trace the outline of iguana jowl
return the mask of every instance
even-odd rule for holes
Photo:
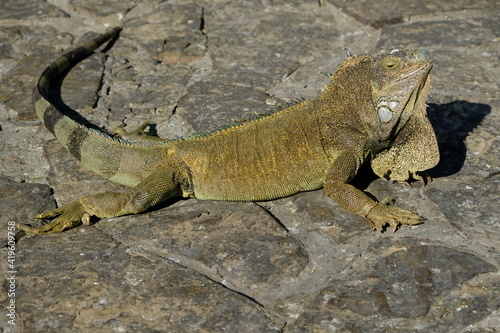
[[[46,69],[33,92],[33,100],[38,117],[65,148],[89,169],[115,182],[131,187],[128,191],[122,193],[106,192],[85,197],[54,210],[40,214],[38,218],[56,218],[50,223],[38,228],[18,224],[19,229],[37,233],[59,232],[82,223],[88,223],[91,216],[103,218],[139,213],[166,199],[179,196],[215,200],[246,201],[269,200],[323,187],[328,196],[348,211],[367,218],[373,229],[383,229],[384,225],[421,224],[421,217],[413,212],[389,205],[389,198],[377,202],[349,183],[365,161],[370,161],[376,175],[395,181],[427,180],[422,172],[436,165],[439,157],[435,134],[426,116],[426,100],[430,87],[431,58],[425,50],[395,50],[389,54],[376,57],[351,55],[335,72],[329,85],[319,96],[269,116],[207,135],[167,141],[152,136],[136,141],[112,137],[78,123],[59,111],[49,98],[49,92],[56,78],[63,72],[83,59],[105,42],[118,34],[120,28],[115,28],[90,42],[59,58]]]

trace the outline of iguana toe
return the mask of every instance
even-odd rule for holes
[[[83,223],[88,225],[90,222],[90,215],[84,210],[79,201],[75,201],[67,205],[65,205],[56,209],[38,214],[36,218],[40,219],[51,218],[60,215],[53,221],[40,227],[33,227],[23,224],[16,224],[17,228],[28,233],[40,234],[57,233],[77,226]]]
[[[428,185],[432,180],[432,178],[427,172],[423,171],[421,172],[416,172],[411,176],[416,180],[417,180],[424,186]]]
[[[384,230],[385,225],[388,224],[395,228],[394,232],[397,230],[400,224],[417,225],[422,223],[426,220],[417,214],[407,210],[398,207],[392,206],[393,200],[389,198],[385,198],[376,204],[367,215],[367,217],[373,230]]]

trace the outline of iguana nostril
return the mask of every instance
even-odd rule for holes
[[[427,62],[431,60],[431,58],[430,53],[424,50],[420,50],[416,55],[417,59],[421,61],[422,62]]]

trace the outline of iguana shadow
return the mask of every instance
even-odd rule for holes
[[[465,163],[466,155],[466,151],[465,140],[469,133],[480,124],[485,116],[491,112],[491,108],[489,105],[458,100],[445,104],[429,104],[427,109],[428,117],[436,133],[440,155],[440,161],[436,166],[428,171],[429,175],[433,178],[437,178],[449,176],[459,172]],[[372,170],[369,162],[363,164],[356,176],[350,183],[360,189],[365,190],[372,182],[378,178]]]
[[[427,109],[428,117],[436,133],[440,154],[440,160],[438,164],[428,172],[433,179],[452,175],[460,171],[464,164],[466,159],[466,151],[465,140],[469,133],[481,123],[485,116],[491,112],[491,108],[489,105],[458,100],[445,104],[429,104]]]

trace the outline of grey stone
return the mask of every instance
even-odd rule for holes
[[[356,262],[337,279],[329,280],[329,286],[322,290],[310,307],[290,328],[291,332],[317,331],[324,330],[361,332],[414,331],[439,332],[446,331],[458,331],[488,314],[499,305],[494,285],[498,283],[498,276],[484,285],[475,281],[483,279],[485,273],[496,272],[496,267],[469,253],[458,251],[443,246],[425,245],[414,239],[401,238],[399,239],[385,239],[367,250],[366,257]],[[469,291],[461,290],[463,284],[468,286]]]
[[[240,327],[248,327],[251,331],[270,332],[279,330],[284,324],[281,320],[267,313],[254,301],[232,291],[191,270],[157,256],[137,252],[96,229],[89,227],[66,237],[62,243],[55,237],[45,238],[53,244],[47,253],[46,243],[34,238],[26,239],[17,252],[18,276],[16,298],[19,324],[34,332],[58,330],[75,332],[92,330],[113,332],[135,330],[143,332],[235,331]],[[45,257],[51,252],[51,260]],[[4,321],[4,329],[9,328]]]
[[[0,19],[4,20],[15,19],[23,20],[42,19],[50,18],[55,17],[66,17],[70,16],[63,12],[65,11],[59,9],[55,6],[45,2],[39,3],[34,3],[31,1],[22,0],[18,1],[7,1],[2,4],[2,10],[0,14]]]
[[[32,236],[18,233],[14,250],[5,236],[1,237],[0,268],[6,277],[2,281],[0,327],[4,332],[39,331],[237,332],[490,332],[499,328],[500,243],[499,200],[500,99],[498,81],[498,3],[494,1],[400,1],[396,7],[393,1],[209,1],[65,1],[5,3],[0,16],[0,227],[4,236],[13,221],[40,226],[34,215],[92,193],[124,190],[81,167],[38,122],[30,102],[31,90],[43,68],[59,55],[115,24],[124,26],[119,38],[105,53],[97,52],[70,71],[55,95],[72,115],[112,134],[119,126],[131,131],[145,120],[153,122],[152,130],[165,138],[215,130],[273,112],[294,99],[314,97],[328,82],[328,77],[346,57],[344,47],[358,54],[389,52],[393,47],[426,48],[432,55],[434,63],[428,113],[438,138],[442,161],[430,173],[435,180],[428,185],[402,186],[378,179],[365,167],[353,183],[379,199],[390,195],[399,206],[416,211],[428,220],[422,225],[374,234],[365,220],[341,209],[319,190],[271,201],[251,203],[186,200],[169,201],[142,214],[103,220],[55,235]],[[7,308],[13,298],[16,302],[16,326],[8,322]],[[16,269],[15,297],[8,296],[11,285],[7,277]],[[7,261],[15,251],[15,262]]]
[[[396,4],[388,0],[383,0],[376,3],[372,2],[368,3],[362,0],[347,1],[345,0],[333,0],[332,3],[362,22],[367,23],[378,29],[391,25],[396,25],[418,18],[423,17],[427,19],[435,17],[439,17],[445,19],[453,15],[462,14],[466,17],[474,16],[475,11],[479,11],[483,15],[487,15],[494,12],[498,7],[497,3],[485,0],[481,1],[467,0],[458,2],[451,0],[429,1],[414,2],[409,0],[401,1]]]
[[[7,246],[7,239],[6,235],[9,221],[18,221],[22,223],[28,223],[34,219],[37,213],[55,208],[54,201],[52,197],[50,188],[46,185],[33,183],[29,184],[18,183],[7,178],[0,178],[0,224],[5,233],[1,240],[1,247]]]

